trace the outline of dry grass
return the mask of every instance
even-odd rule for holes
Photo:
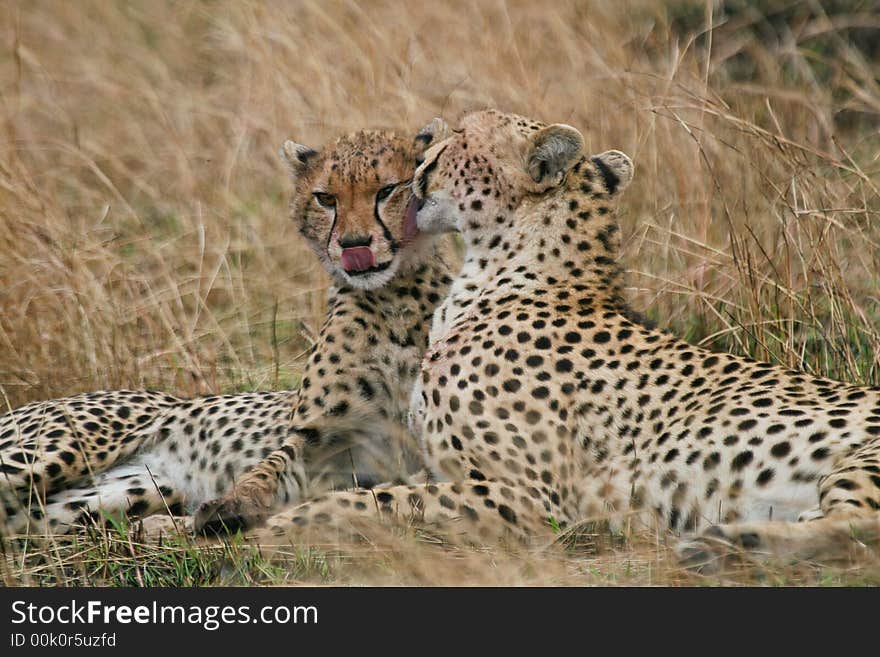
[[[835,13],[825,16],[817,3],[759,2],[732,14],[713,2],[447,2],[414,3],[380,2],[48,2],[3,0],[0,20],[0,403],[5,407],[97,388],[150,387],[191,394],[296,385],[300,363],[323,312],[324,275],[286,223],[285,177],[274,153],[286,136],[317,146],[340,131],[384,125],[410,132],[438,113],[453,121],[463,111],[491,106],[581,127],[592,151],[620,147],[636,161],[636,180],[625,196],[621,217],[634,306],[690,340],[857,382],[880,383],[880,220],[880,48],[880,16],[869,2],[833,2]],[[673,567],[661,541],[582,556],[540,557],[416,550],[408,543],[333,562],[330,581],[420,583],[693,583]],[[12,555],[3,568],[6,581],[54,581],[120,583],[112,576],[77,576],[89,561],[66,545],[31,564],[32,556]],[[782,576],[786,582],[878,581],[877,572],[864,569]],[[265,565],[266,581],[298,581],[299,575]],[[89,550],[103,549],[108,563],[124,554],[96,537]],[[146,562],[164,557],[160,550],[132,551]]]

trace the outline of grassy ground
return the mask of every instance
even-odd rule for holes
[[[150,387],[186,394],[292,387],[322,316],[326,278],[286,222],[285,176],[275,154],[284,137],[317,146],[341,131],[379,125],[411,132],[437,114],[454,121],[461,112],[491,106],[580,127],[592,151],[620,147],[636,162],[636,179],[624,197],[621,217],[632,304],[690,341],[860,383],[880,383],[880,84],[880,15],[865,2],[799,3],[786,2],[553,2],[502,1],[409,3],[387,2],[54,2],[1,0],[0,36],[0,405],[9,409],[30,401],[101,388]],[[694,577],[675,568],[664,538],[611,539],[606,546],[517,555],[442,548],[390,534],[368,548],[307,547],[278,561],[244,546],[141,545],[124,528],[53,546],[9,546],[1,570],[6,583],[194,584],[287,582],[613,584],[771,583],[879,583],[878,563],[826,568],[809,565],[743,571],[724,579]]]

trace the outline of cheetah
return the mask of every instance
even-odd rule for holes
[[[418,133],[413,143],[391,142],[386,134],[372,135],[324,154],[288,141],[282,149],[296,183],[291,213],[302,216],[303,235],[324,264],[343,280],[344,303],[336,301],[329,313],[323,347],[313,350],[304,374],[286,442],[249,470],[224,495],[204,502],[195,510],[194,529],[199,534],[221,534],[259,525],[276,505],[288,502],[285,490],[297,479],[301,460],[322,466],[323,480],[329,480],[332,488],[371,487],[384,481],[404,481],[420,471],[420,452],[406,426],[409,398],[427,342],[429,319],[452,283],[454,255],[450,245],[417,230],[409,182],[423,150],[446,133],[446,123],[436,118]],[[394,175],[383,173],[381,166],[386,159],[393,167]],[[393,454],[388,448],[388,437],[396,437],[391,444],[404,446]],[[344,212],[349,218],[347,226],[339,224]]]
[[[420,468],[417,451],[404,425],[411,387],[426,345],[428,320],[451,284],[453,254],[441,238],[416,232],[413,213],[406,222],[410,180],[423,151],[446,127],[437,119],[410,140],[388,131],[363,131],[344,136],[320,151],[286,141],[281,153],[294,181],[290,213],[302,236],[333,279],[325,322],[307,360],[299,390],[234,394],[186,399],[155,391],[101,391],[27,405],[0,417],[0,534],[62,534],[101,514],[142,517],[154,514],[181,515],[247,481],[249,476],[283,460],[286,476],[275,479],[268,507],[294,502],[329,488],[373,485],[386,480],[404,480]]]
[[[679,553],[687,565],[696,565],[719,556],[719,546],[735,544],[753,551],[802,558],[830,557],[848,545],[880,540],[880,389],[850,385],[729,354],[702,349],[636,320],[624,300],[615,209],[634,172],[630,158],[617,150],[585,156],[583,136],[574,128],[488,110],[467,115],[453,135],[429,148],[414,178],[418,229],[429,233],[460,232],[466,247],[463,267],[433,319],[429,345],[413,395],[411,415],[431,481],[382,489],[373,505],[365,490],[334,493],[275,515],[250,539],[264,543],[292,541],[322,525],[340,527],[378,511],[389,518],[449,527],[463,535],[493,540],[508,536],[531,542],[589,519],[609,519],[614,529],[629,520],[686,537]]]

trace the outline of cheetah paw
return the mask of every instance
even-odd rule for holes
[[[266,511],[257,503],[238,497],[228,496],[202,503],[197,509],[194,515],[193,528],[197,534],[208,535],[224,535],[242,531],[260,525],[267,517]]]

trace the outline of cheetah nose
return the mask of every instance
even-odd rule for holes
[[[369,247],[373,240],[372,235],[346,234],[338,239],[340,247],[347,249],[351,247]]]
[[[341,260],[343,269],[347,272],[358,272],[367,270],[375,266],[375,256],[371,249],[367,246],[354,246],[356,247],[344,248],[341,253]]]

